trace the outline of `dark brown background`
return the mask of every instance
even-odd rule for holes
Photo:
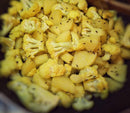
[[[125,62],[129,65],[128,68],[127,80],[125,84],[124,88],[119,91],[112,94],[109,94],[109,97],[105,100],[95,99],[95,105],[91,110],[82,112],[83,113],[118,113],[128,108],[130,108],[130,61],[127,61]],[[0,93],[3,93],[14,102],[23,107],[23,106],[20,102],[16,95],[11,91],[7,89],[6,84],[8,80],[3,78],[0,78]],[[71,109],[66,109],[59,107],[57,108],[51,112],[54,113],[79,113],[77,112],[70,108]],[[9,0],[0,0],[0,14],[1,14],[7,11],[7,7],[9,6],[8,3]],[[125,24],[130,23],[130,15],[123,15],[121,14],[122,18],[123,17]],[[4,58],[3,57],[3,53],[0,53],[0,59]],[[0,23],[0,28],[1,26],[1,21]]]

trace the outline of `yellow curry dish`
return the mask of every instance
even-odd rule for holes
[[[49,112],[57,106],[62,106],[66,108],[71,107],[77,111],[88,110],[93,107],[94,103],[93,97],[104,99],[108,96],[109,92],[113,92],[121,89],[126,81],[127,66],[124,62],[124,59],[130,59],[130,24],[125,27],[122,18],[117,16],[116,11],[99,9],[93,6],[88,6],[86,0],[13,0],[10,1],[10,6],[7,13],[0,15],[3,22],[2,30],[0,32],[0,43],[2,47],[1,51],[5,53],[5,58],[0,61],[0,76],[2,77],[11,78],[7,85],[9,89],[13,90],[17,95],[25,107],[34,112],[38,113]]]

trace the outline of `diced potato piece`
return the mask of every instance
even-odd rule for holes
[[[115,44],[116,42],[116,38],[114,37],[110,37],[109,40],[109,42]]]
[[[118,18],[115,24],[114,28],[116,32],[120,34],[124,34],[125,29],[124,28],[123,20],[120,18]]]
[[[107,82],[106,82],[105,78],[104,78],[100,76],[99,78],[98,76],[98,78],[87,81],[83,82],[84,88],[86,90],[92,92],[101,92],[106,89],[108,88]]]
[[[114,26],[114,19],[112,18],[110,19],[109,20],[109,30],[112,30]]]
[[[123,64],[122,65],[118,64],[112,64],[109,69],[107,73],[110,77],[117,81],[121,82],[125,82],[126,80],[127,69],[127,65]]]
[[[98,37],[88,37],[80,39],[80,41],[85,47],[87,51],[95,51],[97,48],[100,42],[100,38]]]
[[[127,48],[130,48],[130,23],[126,28],[126,30],[123,38],[121,43],[123,43],[121,44]]]
[[[69,53],[65,53],[61,55],[61,59],[67,63],[70,64],[73,59],[73,56]]]
[[[130,59],[130,49],[122,48],[121,49],[121,56],[126,59]]]
[[[59,90],[71,93],[73,93],[74,95],[75,91],[75,86],[69,78],[61,76],[62,77],[54,77],[52,80],[52,86],[58,88]]]
[[[64,18],[63,18],[59,26],[61,32],[68,31],[72,29],[73,25],[73,20],[72,19]]]
[[[46,83],[46,81],[42,78],[38,75],[40,74],[35,74],[33,77],[33,82],[42,87],[45,89],[48,89],[49,87]]]
[[[109,33],[110,37],[114,37],[116,40],[117,41],[119,42],[119,36],[115,30],[110,30]]]
[[[101,18],[97,12],[97,11],[96,7],[90,7],[87,12],[86,15],[90,18],[95,20],[96,19]]]
[[[68,96],[65,92],[61,92],[61,91],[56,94],[59,96],[61,104],[66,108],[70,107],[73,100],[73,99],[69,94]]]
[[[17,40],[16,38],[15,47],[17,49],[21,49],[22,47],[22,43],[23,39],[22,38],[18,38]]]
[[[79,10],[73,10],[69,12],[67,16],[69,16],[67,17],[73,19],[75,23],[79,23],[81,20],[81,15]]]
[[[97,55],[98,54],[94,53],[96,54],[85,51],[79,51],[75,53],[74,56],[72,63],[72,67],[77,69],[81,69],[85,67],[86,66],[92,65],[96,59]]]
[[[58,35],[57,39],[56,37],[56,42],[66,42],[71,41],[71,36],[70,31],[66,31]]]
[[[51,38],[49,39],[53,38],[51,39],[56,39],[57,35],[51,32],[48,32],[48,36],[47,34],[48,39]]]
[[[44,0],[43,3],[44,1],[43,5],[44,9],[44,14],[47,15],[50,13],[53,6],[54,5],[57,3],[57,0]]]
[[[106,74],[107,70],[108,72],[109,66],[110,66],[108,62],[103,60],[101,57],[97,57],[97,58],[94,64],[98,65],[98,71],[100,75],[102,75]]]
[[[35,74],[36,70],[36,66],[34,62],[33,62],[29,57],[23,65],[21,71],[23,76],[33,76]]]
[[[78,9],[77,7],[71,4],[69,4],[62,2],[61,5],[65,11],[65,13],[70,11]]]
[[[0,64],[1,68],[0,66],[0,76],[8,77],[16,68],[16,63],[14,59],[6,59],[0,62]]]
[[[80,75],[75,74],[73,74],[70,76],[70,80],[74,83],[80,83],[84,80],[83,79]]]
[[[61,32],[59,26],[51,26],[49,30],[53,33],[57,35],[59,35]]]
[[[104,56],[102,58],[103,61],[106,61],[110,60],[111,56],[110,53],[105,52]]]
[[[114,64],[124,64],[124,59],[119,55],[112,55],[111,58],[111,63]]]
[[[72,72],[72,68],[71,65],[67,64],[65,64],[65,72],[64,76],[68,77],[71,73]]]
[[[48,61],[48,59],[49,59],[47,54],[43,54],[43,55],[36,56],[34,60],[34,61],[37,67],[38,66],[39,66],[44,63]]]
[[[49,17],[50,21],[52,21],[54,25],[56,25],[60,24],[62,17],[62,12],[59,10],[53,10]]]
[[[79,9],[84,11],[85,13],[87,11],[87,7],[88,5],[86,1],[87,0],[78,0],[78,7]]]
[[[99,18],[95,20],[93,24],[95,28],[100,28],[106,31],[110,30],[108,28],[108,22],[106,20]]]
[[[123,87],[123,83],[118,82],[110,78],[107,77],[105,78],[108,84],[108,89],[110,92],[114,92],[119,90]]]
[[[64,75],[65,71],[65,67],[62,65],[57,63],[55,60],[49,59],[46,63],[42,64],[39,68],[39,70],[38,70],[41,77],[47,79],[53,77],[60,76]]]
[[[83,97],[85,93],[84,89],[82,84],[77,84],[75,88],[76,89],[75,93],[75,97]]]
[[[103,19],[108,19],[115,16],[116,15],[116,11],[107,10],[103,10],[102,15]]]

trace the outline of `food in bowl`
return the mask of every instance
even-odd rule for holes
[[[116,91],[122,88],[126,80],[127,66],[124,62],[124,59],[130,59],[130,25],[124,26],[122,19],[118,17],[116,11],[99,9],[93,6],[90,7],[85,0],[23,0],[19,1],[15,0],[11,0],[10,3],[11,7],[8,8],[8,12],[0,16],[3,20],[3,28],[0,33],[0,42],[2,46],[2,50],[5,54],[5,58],[0,63],[0,77],[9,77],[10,79],[9,83],[7,84],[9,88],[15,92],[25,107],[35,112],[49,112],[57,106],[62,106],[66,108],[72,107],[78,111],[87,110],[93,107],[94,103],[91,97],[101,97],[102,100],[107,97],[109,93]]]

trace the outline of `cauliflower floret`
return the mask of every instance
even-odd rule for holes
[[[58,56],[65,52],[70,51],[72,50],[72,46],[71,42],[64,42],[56,43],[55,40],[54,40],[50,38],[49,38],[46,43],[46,44],[48,51],[52,58],[58,59],[56,58],[60,57]]]
[[[79,9],[85,12],[87,11],[87,7],[88,5],[86,1],[87,0],[78,0],[78,5],[77,5]]]
[[[3,21],[2,31],[0,31],[0,35],[3,36],[5,36],[12,28],[20,23],[20,21],[16,18],[8,14],[3,14],[1,17],[1,18]]]
[[[22,7],[23,7],[21,2],[19,1],[12,0],[10,3],[11,7],[9,7],[8,12],[9,14],[14,16],[18,14],[18,11],[19,13],[21,9],[22,11]]]
[[[82,25],[86,27],[82,29],[82,33],[83,37],[89,36],[96,37],[101,37],[101,36],[105,38],[106,38],[106,34],[104,30],[99,28],[95,28],[91,25],[88,23],[85,23],[85,25]]]
[[[36,18],[36,17],[32,17],[28,19],[24,19],[21,24],[21,30],[25,33],[29,33],[29,34],[34,32],[35,31],[39,28],[40,28],[41,24],[39,20],[39,19]]]
[[[87,0],[58,0],[59,2],[63,2],[62,1],[70,4],[77,5],[77,7],[81,10],[85,12],[87,11],[87,7],[88,5],[86,1]]]
[[[120,53],[121,52],[120,47],[119,45],[113,44],[105,44],[102,46],[103,50],[104,50],[112,55],[116,55]]]
[[[93,107],[94,103],[93,101],[88,100],[84,97],[80,98],[76,98],[74,103],[72,105],[73,108],[78,111],[88,110]]]
[[[93,65],[93,67],[87,66],[85,68],[80,71],[78,75],[74,74],[71,75],[70,78],[71,79],[73,83],[81,83],[81,82],[93,79],[97,78],[99,76],[97,70]]]
[[[60,76],[64,75],[65,71],[65,67],[62,65],[57,63],[55,60],[49,59],[47,62],[40,66],[38,71],[39,71],[40,76],[43,78],[48,78],[53,77]]]
[[[17,26],[12,29],[9,35],[9,38],[13,39],[11,40],[16,40],[16,39],[21,37],[25,34],[24,33],[21,29],[22,29],[21,26],[21,24]]]
[[[94,79],[92,79],[88,81],[83,82],[84,88],[86,91],[94,92],[98,92],[99,93],[103,91],[108,88],[107,82],[106,81],[104,77],[100,76],[98,78]]]
[[[72,40],[73,51],[74,50],[80,50],[84,49],[84,45],[83,47],[82,43],[79,42],[79,37],[77,33],[73,32],[71,32]]]
[[[81,21],[81,12],[77,10],[73,10],[69,12],[67,16],[68,16],[68,18],[74,19],[74,22],[77,23]]]
[[[23,48],[26,53],[26,56],[29,57],[33,58],[38,52],[46,50],[44,48],[44,42],[42,41],[37,40],[31,37],[31,35],[25,34],[23,38]]]
[[[40,10],[41,9],[38,2],[34,0],[21,0],[23,6],[23,10],[20,12],[20,16],[23,18],[27,18],[35,16]]]
[[[54,95],[48,91],[35,84],[30,83],[30,84],[25,83],[23,80],[20,80],[24,77],[19,78],[21,79],[17,79],[8,83],[8,87],[12,90],[15,91],[18,96],[24,105],[29,109],[30,109],[35,112],[48,112],[57,106],[57,105],[59,101],[59,97],[55,95]]]
[[[67,13],[61,4],[57,4],[53,6],[52,9],[53,10],[59,10],[63,13],[61,14],[67,15]]]
[[[48,29],[50,28],[48,27],[53,25],[53,24],[46,15],[43,15],[41,19],[42,19],[41,24],[42,22],[42,29],[44,33],[47,29]]]
[[[101,18],[97,12],[97,11],[96,7],[90,7],[87,11],[86,15],[90,18],[94,20],[100,18]]]

